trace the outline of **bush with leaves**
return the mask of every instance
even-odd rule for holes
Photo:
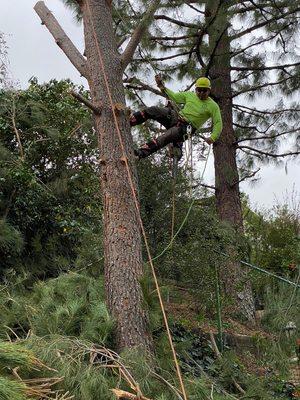
[[[1,183],[0,198],[0,216],[11,228],[10,232],[23,239],[23,248],[14,257],[0,248],[2,263],[2,274],[9,269],[29,271],[39,277],[55,276],[61,271],[67,270],[75,261],[83,236],[96,234],[101,238],[101,204],[99,190],[97,163],[97,143],[92,127],[91,114],[68,93],[76,87],[69,81],[51,81],[46,84],[41,85],[33,78],[28,89],[19,91],[13,89],[0,91],[0,179]],[[81,88],[75,88],[85,96],[89,95]],[[100,238],[96,253],[101,252]],[[5,228],[2,223],[1,232]]]

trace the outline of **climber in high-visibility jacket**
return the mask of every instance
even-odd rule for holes
[[[207,120],[212,119],[212,131],[210,137],[204,140],[209,144],[214,143],[220,136],[222,129],[222,120],[220,110],[218,104],[209,96],[211,89],[211,84],[209,79],[205,77],[200,77],[195,84],[195,92],[188,91],[176,93],[166,88],[160,76],[159,74],[155,78],[158,87],[173,101],[178,104],[183,105],[183,107],[179,112],[170,107],[149,107],[141,111],[133,113],[130,118],[130,126],[138,125],[149,119],[155,120],[164,126],[167,130],[161,135],[151,140],[143,145],[135,151],[135,155],[140,159],[146,157],[169,144],[177,149],[177,156],[179,159],[182,155],[182,145],[184,140],[188,138],[189,134],[194,134]]]

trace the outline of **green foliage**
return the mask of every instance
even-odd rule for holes
[[[275,332],[280,334],[286,342],[295,341],[298,332],[299,335],[300,319],[299,311],[300,303],[300,292],[294,287],[288,286],[285,284],[281,283],[275,286],[275,290],[270,287],[266,290],[264,298],[265,308],[265,313],[262,320],[264,328],[270,332]],[[297,326],[297,330],[289,332],[286,329],[286,325],[291,321]]]
[[[113,322],[104,304],[103,283],[99,278],[93,278],[83,274],[71,273],[60,275],[58,278],[36,283],[30,293],[12,289],[15,293],[7,296],[8,290],[0,292],[0,305],[1,313],[0,322],[2,334],[5,338],[5,333],[9,327],[17,332],[20,336],[24,336],[29,329],[35,334],[41,336],[52,334],[57,334],[69,336],[74,336],[92,341],[96,343],[105,343],[110,344],[112,339]]]
[[[79,3],[77,0],[62,0],[63,3],[69,8],[70,8],[74,15],[78,23],[79,22],[82,20],[82,15]]]
[[[11,226],[4,220],[0,220],[0,252],[1,254],[5,254],[10,257],[19,255],[20,254],[23,248],[23,243],[24,245],[23,239],[20,232],[18,230]]]
[[[34,354],[19,344],[17,344],[1,341],[0,344],[0,371],[8,371],[13,369],[17,367],[23,372],[24,370],[27,371],[35,367],[37,363]]]
[[[7,270],[14,269],[19,272],[23,270],[40,277],[55,276],[61,271],[68,270],[76,261],[77,255],[82,262],[88,263],[88,255],[83,245],[84,237],[100,236],[101,222],[101,209],[96,158],[98,153],[96,139],[93,133],[90,113],[69,95],[69,91],[76,87],[68,81],[54,81],[41,85],[33,78],[27,90],[17,92],[12,90],[0,92],[0,179],[1,183],[0,198],[0,213],[5,219],[5,225],[1,224],[1,232],[5,229],[6,245],[10,248],[3,250],[4,241],[0,239],[0,252],[3,265],[2,274]],[[102,253],[100,239],[94,247],[98,259]],[[75,88],[84,96],[89,96],[82,88]],[[21,239],[24,244],[21,252]]]
[[[246,215],[246,231],[251,243],[252,255],[253,262],[265,268],[272,270],[277,273],[295,275],[296,271],[289,272],[289,267],[297,267],[300,263],[300,244],[299,233],[300,231],[299,216],[297,212],[289,208],[288,205],[277,205],[269,212],[248,212]]]
[[[219,265],[223,259],[218,253],[223,251],[228,243],[236,241],[236,237],[233,231],[226,225],[218,221],[213,203],[213,198],[203,199],[203,193],[196,193],[189,197],[189,183],[184,173],[179,172],[176,182],[175,211],[175,226],[174,233],[178,230],[186,216],[193,199],[194,203],[187,220],[182,227],[172,246],[169,246],[171,239],[171,231],[173,204],[172,205],[173,181],[169,169],[165,161],[158,164],[147,161],[139,164],[139,173],[141,194],[142,214],[153,256],[156,264],[162,277],[175,280],[179,282],[183,282],[189,286],[202,290],[206,293],[214,291],[214,264]],[[169,251],[163,252],[168,245]]]
[[[27,398],[24,393],[26,388],[26,386],[20,382],[14,381],[8,378],[2,377],[0,375],[0,399],[3,400],[26,400]]]

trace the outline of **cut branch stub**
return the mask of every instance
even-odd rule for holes
[[[98,107],[95,105],[90,101],[78,93],[72,90],[69,93],[76,99],[83,104],[89,108],[95,113],[99,115],[100,115],[102,110],[102,106]]]

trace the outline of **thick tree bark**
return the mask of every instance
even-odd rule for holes
[[[151,335],[149,333],[147,316],[142,306],[143,298],[141,287],[139,281],[142,276],[142,254],[139,207],[138,202],[134,200],[133,193],[137,194],[136,171],[133,155],[133,143],[126,109],[122,78],[124,63],[117,51],[111,11],[111,2],[107,0],[78,0],[83,16],[87,60],[81,55],[67,36],[48,8],[41,0],[36,4],[35,9],[42,21],[53,35],[56,41],[79,72],[88,79],[92,98],[92,102],[79,98],[94,111],[95,127],[99,142],[101,174],[100,178],[104,211],[105,280],[107,303],[116,323],[116,340],[119,350],[138,346],[151,353],[153,347]],[[142,29],[137,28],[139,34],[135,36],[126,55],[126,63],[128,63],[145,29],[146,20],[142,20]],[[149,18],[153,15],[155,5],[159,2],[156,0],[147,14]]]
[[[142,276],[141,236],[138,211],[134,203],[123,153],[115,124],[115,120],[101,66],[100,59],[102,58],[105,71],[113,102],[122,111],[116,111],[118,125],[132,174],[136,193],[136,170],[133,157],[133,143],[126,111],[122,77],[123,68],[114,35],[111,11],[109,4],[104,0],[85,0],[80,3],[83,16],[89,84],[93,103],[96,107],[101,107],[101,115],[95,114],[95,126],[99,141],[101,173],[101,183],[104,214],[105,280],[107,301],[109,308],[116,322],[117,344],[119,349],[140,346],[147,350],[152,349],[152,341],[148,330],[146,314],[142,307],[142,293],[139,280]]]
[[[216,191],[216,205],[218,214],[220,219],[229,223],[234,229],[238,236],[243,237],[243,222],[239,186],[239,178],[236,160],[236,139],[233,127],[232,98],[230,70],[230,44],[227,32],[228,22],[226,16],[226,6],[220,4],[219,0],[212,0],[207,3],[206,12],[207,19],[211,16],[216,14],[216,18],[208,25],[208,30],[210,49],[214,53],[211,60],[209,73],[212,80],[213,92],[217,99],[221,110],[223,121],[223,130],[220,138],[214,146],[215,181]],[[221,269],[220,274],[226,294],[233,300],[234,312],[241,314],[248,320],[254,320],[254,302],[251,287],[247,279],[247,271],[241,267],[240,263],[234,260],[239,258],[237,250],[231,248],[227,250],[232,259]]]

